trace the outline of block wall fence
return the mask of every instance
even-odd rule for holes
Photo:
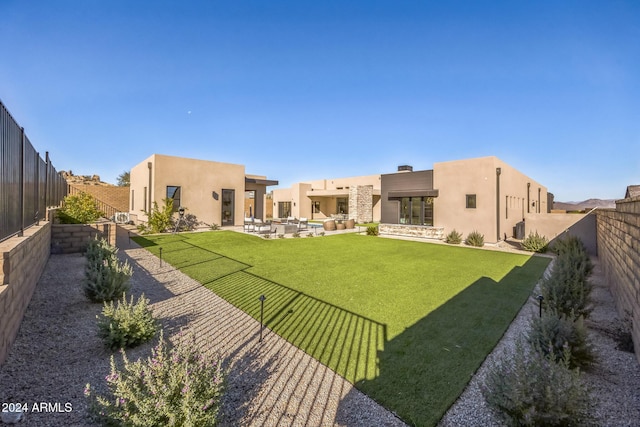
[[[0,365],[4,362],[17,334],[24,314],[34,292],[37,283],[47,263],[50,253],[51,223],[41,221],[39,225],[32,226],[24,231],[24,235],[20,237],[13,237],[0,243]]]
[[[621,318],[630,316],[632,321],[632,331],[636,357],[640,360],[640,197],[616,201],[616,209],[597,210],[597,225],[598,255],[605,279],[615,299],[618,312]]]

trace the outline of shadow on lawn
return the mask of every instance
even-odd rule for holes
[[[545,262],[533,256],[524,266],[513,268],[499,283],[484,276],[466,288],[444,304],[384,344],[384,349],[378,354],[380,374],[372,381],[360,381],[355,385],[362,391],[412,425],[427,426],[436,425],[449,407],[457,399],[486,357],[498,343],[524,303],[538,304],[532,297],[533,283],[532,272],[544,270]]]

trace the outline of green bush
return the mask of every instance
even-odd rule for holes
[[[111,372],[106,378],[109,393],[108,397],[92,394],[90,383],[85,386],[85,394],[94,413],[106,424],[132,426],[212,426],[217,424],[221,399],[223,394],[226,374],[222,368],[221,359],[198,351],[193,334],[176,346],[171,348],[164,342],[162,331],[158,345],[153,349],[150,358],[130,362],[122,350],[123,368],[118,369],[111,355]]]
[[[373,236],[378,236],[379,232],[378,227],[376,226],[368,226],[366,230],[366,235]]]
[[[581,316],[575,319],[571,316],[565,316],[552,311],[547,310],[542,317],[536,317],[532,320],[527,338],[528,342],[545,356],[550,356],[551,352],[559,360],[568,349],[569,364],[571,368],[579,367],[584,368],[588,367],[594,363],[595,359],[595,355],[592,347],[588,339],[587,329],[584,324],[584,320]]]
[[[138,229],[142,234],[146,234],[153,233],[151,234],[163,233],[169,231],[173,231],[174,226],[173,217],[174,212],[173,209],[173,198],[167,198],[162,200],[163,204],[162,208],[159,208],[158,203],[154,200],[152,209],[149,215],[147,224],[139,224]]]
[[[295,238],[299,238],[301,237],[300,233],[296,232],[292,234],[292,237]]]
[[[470,246],[478,247],[482,247],[484,244],[484,236],[477,231],[472,231],[467,237],[465,241],[466,244]]]
[[[87,263],[85,267],[85,274],[84,293],[91,301],[96,302],[112,301],[129,291],[129,280],[134,272],[126,260],[123,264],[118,258],[117,253],[118,249],[107,242],[103,239],[97,237],[89,242],[86,253]]]
[[[105,302],[102,312],[102,316],[98,318],[98,334],[103,340],[108,348],[112,350],[134,347],[151,339],[155,335],[157,328],[152,312],[148,305],[149,301],[142,294],[134,305],[133,295],[128,303],[125,294],[115,305],[112,301]]]
[[[460,244],[462,241],[462,234],[458,232],[454,229],[450,233],[449,232],[445,238],[445,242],[451,244]]]
[[[220,226],[217,224],[214,223],[209,226],[210,230],[215,231],[220,229]]]
[[[537,231],[534,233],[530,233],[526,238],[522,240],[521,244],[524,249],[531,252],[543,253],[547,251],[549,242],[545,236],[538,235]]]
[[[554,262],[549,275],[541,281],[541,293],[547,308],[568,316],[582,316],[587,317],[591,311],[591,297],[592,285],[588,279],[593,267],[584,247],[579,240],[571,238],[571,242],[563,241],[553,247],[558,254]]]
[[[106,215],[97,208],[97,207],[95,198],[89,194],[84,192],[77,195],[69,195],[64,198],[63,207],[57,212],[57,216],[61,224],[84,224],[93,222]]]
[[[581,378],[580,369],[570,369],[569,357],[566,352],[559,358],[552,352],[549,358],[532,349],[523,342],[518,342],[513,354],[506,355],[490,369],[481,387],[482,393],[489,407],[511,425],[530,426],[558,426],[583,425],[589,421],[588,410],[590,406],[590,393]]]
[[[309,232],[307,235],[307,237],[311,238],[315,236],[314,235],[313,232]]]

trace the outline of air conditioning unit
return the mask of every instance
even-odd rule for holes
[[[129,222],[130,221],[128,212],[117,212],[115,213],[115,217],[114,219],[116,223],[124,224]]]

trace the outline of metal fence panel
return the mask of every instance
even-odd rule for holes
[[[11,115],[5,106],[0,100],[0,242],[16,234],[21,234],[24,229],[36,223],[45,217],[47,207],[59,205],[66,194],[66,182],[50,163],[48,152],[45,161],[40,157],[27,137],[24,131]]]

